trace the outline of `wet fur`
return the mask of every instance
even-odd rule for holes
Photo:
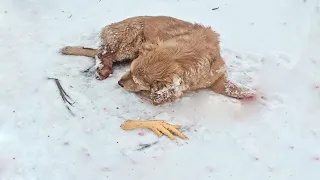
[[[150,98],[155,106],[183,96],[184,92],[192,91],[205,88],[210,88],[214,91],[220,94],[236,98],[243,98],[251,95],[248,90],[237,87],[227,82],[225,68],[225,64],[220,54],[219,38],[219,34],[213,31],[210,27],[206,27],[199,24],[191,23],[171,17],[161,16],[139,16],[126,19],[117,23],[113,23],[103,28],[101,32],[101,46],[99,50],[79,47],[65,47],[62,51],[63,54],[87,56],[93,57],[99,54],[102,64],[97,71],[100,79],[106,79],[112,72],[112,62],[120,62],[126,60],[132,60],[130,71],[123,75],[118,83],[128,91],[139,92]]]

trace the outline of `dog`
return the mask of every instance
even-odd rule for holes
[[[122,76],[118,82],[121,87],[128,91],[138,93],[148,97],[154,105],[162,104],[176,99],[182,97],[184,93],[201,89],[208,88],[219,94],[239,99],[243,98],[252,97],[253,95],[248,89],[239,87],[228,81],[226,75],[226,66],[220,54],[220,47],[219,34],[213,30],[210,26],[206,27],[197,23],[193,23],[167,16],[136,16],[105,26],[101,31],[100,37],[101,41],[101,46],[97,49],[75,46],[67,46],[62,49],[62,54],[69,55],[76,55],[92,57],[96,57],[96,76],[98,80],[103,80],[109,77],[113,71],[113,63],[128,60],[132,61],[129,71]]]

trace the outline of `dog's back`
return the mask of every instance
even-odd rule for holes
[[[192,29],[198,29],[203,28],[201,25],[195,24],[181,20],[172,17],[164,16],[138,16],[136,17],[128,18],[122,21],[110,24],[103,28],[101,32],[101,44],[105,47],[108,52],[114,53],[114,61],[121,61],[127,59],[135,59],[138,55],[139,50],[142,44],[147,41],[152,43],[158,40],[164,41],[178,36],[190,34]]]

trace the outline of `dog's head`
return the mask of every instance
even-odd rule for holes
[[[143,46],[140,52],[139,57],[132,62],[130,67],[130,71],[124,74],[118,82],[118,84],[126,90],[131,92],[148,91],[152,92],[159,88],[158,85],[168,84],[173,82],[174,78],[179,69],[178,65],[172,59],[172,55],[167,51],[161,49],[153,44],[150,44]]]
[[[118,82],[118,84],[126,90],[129,91],[134,92],[145,91],[149,91],[150,89],[150,88],[149,84],[145,81],[141,80],[140,75],[138,78],[134,75],[133,74],[131,70],[130,70],[123,75]]]

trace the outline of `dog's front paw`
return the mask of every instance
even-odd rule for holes
[[[103,80],[110,76],[111,72],[112,74],[112,68],[111,70],[103,64],[102,58],[103,58],[101,53],[99,53],[99,54],[95,56],[95,62],[96,60],[95,68],[96,70],[95,75],[97,80]]]
[[[96,79],[99,80],[103,80],[111,76],[112,76],[112,69],[106,68],[105,68],[98,70],[97,68],[95,75],[96,75]]]
[[[95,66],[96,70],[96,79],[101,80],[103,80],[107,78],[112,75],[113,71],[112,65],[112,61],[111,57],[107,56],[103,54],[99,53],[95,58],[96,62]]]

